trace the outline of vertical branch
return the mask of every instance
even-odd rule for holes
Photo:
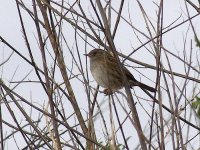
[[[60,69],[61,73],[62,76],[66,87],[70,97],[70,101],[77,116],[77,118],[79,121],[81,127],[85,135],[87,135],[88,130],[85,124],[83,117],[81,113],[78,105],[76,101],[76,97],[75,96],[69,80],[65,65],[64,59],[61,52],[57,38],[56,38],[57,36],[55,35],[56,33],[52,31],[50,26],[49,21],[47,14],[42,5],[40,1],[38,0],[37,1],[37,2],[39,6],[43,16],[45,24],[45,28],[49,36],[50,41],[53,48],[55,54],[57,58],[58,65]],[[53,26],[52,28],[54,28]]]
[[[102,5],[100,1],[101,0],[97,0],[97,5],[101,14],[102,19],[104,24],[104,29],[105,27],[104,33],[106,37],[107,41],[109,44],[114,55],[117,60],[119,67],[119,68],[121,71],[125,85],[126,85],[125,88],[127,96],[127,98],[129,105],[131,109],[133,118],[136,125],[136,129],[139,139],[141,146],[142,149],[145,150],[147,149],[143,132],[142,133],[142,128],[140,122],[136,107],[135,107],[132,95],[129,87],[127,82],[128,82],[126,77],[123,71],[122,72],[122,67],[117,53],[116,50],[111,34],[110,29],[109,27],[107,18],[105,12],[104,13]]]
[[[161,133],[160,131],[161,136],[160,137],[161,141],[160,145],[160,149],[164,150],[165,149],[164,138],[164,127],[163,123],[164,119],[163,118],[162,105],[161,88],[160,84],[161,72],[159,68],[161,68],[161,52],[162,48],[161,47],[162,43],[163,27],[163,0],[160,1],[160,2],[158,14],[157,30],[157,34],[159,34],[160,35],[158,39],[157,38],[156,53],[156,59],[157,71],[157,75],[156,84],[159,90],[158,91],[159,106],[160,118],[160,127]]]
[[[2,105],[1,105],[3,97],[1,88],[1,83],[0,85],[0,140],[1,138],[0,142],[1,140],[0,144],[1,142],[0,149],[4,150],[4,146],[3,133],[3,127],[2,122],[3,124],[2,120],[3,122],[2,115]],[[0,83],[2,82],[0,78]]]
[[[37,30],[39,40],[40,48],[42,56],[43,65],[44,69],[44,74],[46,82],[47,95],[49,100],[51,113],[53,117],[52,119],[53,127],[53,128],[55,135],[56,142],[54,143],[57,144],[53,147],[57,150],[61,150],[62,149],[60,139],[58,128],[58,125],[54,118],[56,118],[56,116],[54,106],[55,103],[53,102],[52,93],[53,92],[49,78],[48,71],[47,63],[46,60],[46,56],[44,48],[44,44],[42,38],[39,26],[38,18],[36,9],[36,5],[35,0],[33,0],[34,13],[35,17],[35,22]],[[44,11],[43,9],[42,11]]]

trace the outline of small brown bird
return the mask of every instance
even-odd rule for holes
[[[90,69],[94,79],[101,87],[106,88],[105,93],[108,93],[123,88],[125,85],[121,71],[119,67],[119,65],[115,57],[114,57],[109,53],[108,52],[101,49],[95,49],[84,55],[88,56],[90,59]],[[145,89],[151,92],[156,92],[156,89],[140,82],[135,79],[128,69],[123,66],[122,65],[122,69],[127,78],[129,86],[131,87],[135,86],[139,86],[140,88]]]

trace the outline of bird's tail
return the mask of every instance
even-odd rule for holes
[[[155,92],[158,91],[154,88],[140,82],[138,82],[138,86],[143,89],[145,89],[151,92]]]

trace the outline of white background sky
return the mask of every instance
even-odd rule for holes
[[[29,59],[28,51],[23,38],[15,1],[11,0],[1,1],[0,10],[0,20],[1,24],[0,29],[0,35],[12,45],[26,57]],[[183,41],[187,34],[186,50],[190,48],[190,40],[194,41],[194,36],[188,22],[181,26],[163,35],[163,45],[174,54],[179,54],[182,58],[183,54]],[[9,62],[0,67],[0,71],[1,77],[6,84],[9,85],[9,81],[19,81],[24,78],[25,75],[33,69],[33,68],[15,54],[13,54]],[[134,49],[140,46],[141,44],[136,38],[131,28],[122,20],[121,21],[114,41],[118,50],[125,54],[129,54]],[[164,2],[164,27],[169,26],[174,21],[180,17],[180,19],[174,24],[177,24],[188,18],[185,10],[184,1],[180,0],[168,0]],[[36,84],[22,84],[14,90],[30,100],[32,96],[33,101],[39,105],[47,104],[47,98],[44,92],[41,92],[42,88]],[[123,13],[123,15],[129,22],[129,11],[130,13],[133,25],[137,27],[147,35],[147,32],[145,24],[138,6],[135,1],[125,2]],[[41,60],[41,55],[37,44],[35,27],[33,22],[22,9],[22,13],[24,18],[24,22],[30,43],[38,66],[42,67]],[[84,91],[84,87],[80,86],[80,82],[75,79],[72,83],[75,93],[79,93],[77,97],[79,105],[84,109],[88,109],[85,105],[86,95]],[[157,7],[153,1],[141,0],[143,6],[154,25],[156,24],[156,15],[158,10]],[[155,65],[155,60],[152,55],[144,53],[147,50],[141,49],[131,56],[133,58],[149,64]],[[0,63],[10,55],[12,51],[2,43],[0,43]],[[69,25],[63,25],[66,29],[66,37],[70,47],[74,47],[74,31],[69,28]],[[170,56],[170,61],[174,62],[172,67],[174,72],[184,73],[184,65]],[[154,85],[154,83],[145,78],[133,69],[129,69],[139,81],[142,77],[142,81],[149,85]],[[139,69],[138,71],[142,72],[154,81],[156,78],[156,72],[151,70]],[[199,28],[200,24],[199,16],[192,20],[198,35],[200,32]],[[127,125],[127,129],[125,132],[128,138],[128,133],[134,139],[135,131]],[[37,79],[33,70],[32,73],[25,80],[37,80]],[[87,1],[82,2],[85,10],[91,10],[91,7]],[[79,44],[80,53],[84,55],[85,51],[81,49],[85,45],[80,39]],[[3,112],[2,114],[4,119],[11,123],[12,121],[7,113]],[[6,143],[6,149],[16,149],[16,145]],[[193,43],[193,56],[194,60],[198,53],[198,49],[194,47]],[[99,97],[99,102],[109,99],[102,94]],[[108,105],[107,103],[102,106],[104,111],[108,113]],[[118,10],[119,5],[117,1],[113,1],[113,6]],[[189,7],[191,16],[198,13]],[[146,122],[145,118],[141,118],[142,125],[145,126],[147,122]],[[147,40],[147,39],[138,34],[144,44]],[[71,63],[71,58],[66,57],[66,64]],[[181,85],[182,79],[180,78],[176,78],[177,82]],[[149,104],[144,101],[142,102],[145,107],[149,107]],[[138,109],[139,114],[144,112],[140,106]],[[132,148],[133,139],[130,139],[130,147]],[[141,92],[140,88],[136,88],[136,92]],[[91,82],[91,85],[96,86],[96,82]],[[86,57],[81,56],[84,62]],[[163,100],[166,95],[163,91]],[[87,52],[92,48],[88,46]],[[138,65],[131,63],[136,68]],[[58,81],[62,79],[58,76],[57,76]],[[14,87],[15,83],[9,86]],[[89,81],[93,81],[92,76]],[[166,63],[164,66],[168,68]],[[11,139],[10,143],[14,143]],[[154,1],[158,4],[159,1]],[[21,118],[23,123],[24,118]],[[98,45],[92,44],[96,47]],[[36,118],[39,116],[32,116]],[[99,125],[101,128],[101,121]],[[169,102],[163,102],[167,104]],[[19,112],[15,110],[17,114]],[[189,31],[187,32],[189,26]],[[30,4],[29,8],[31,8]],[[186,53],[190,53],[186,51]]]

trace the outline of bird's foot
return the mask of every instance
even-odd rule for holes
[[[114,92],[110,89],[104,89],[103,93],[106,95],[112,95],[113,93]]]

